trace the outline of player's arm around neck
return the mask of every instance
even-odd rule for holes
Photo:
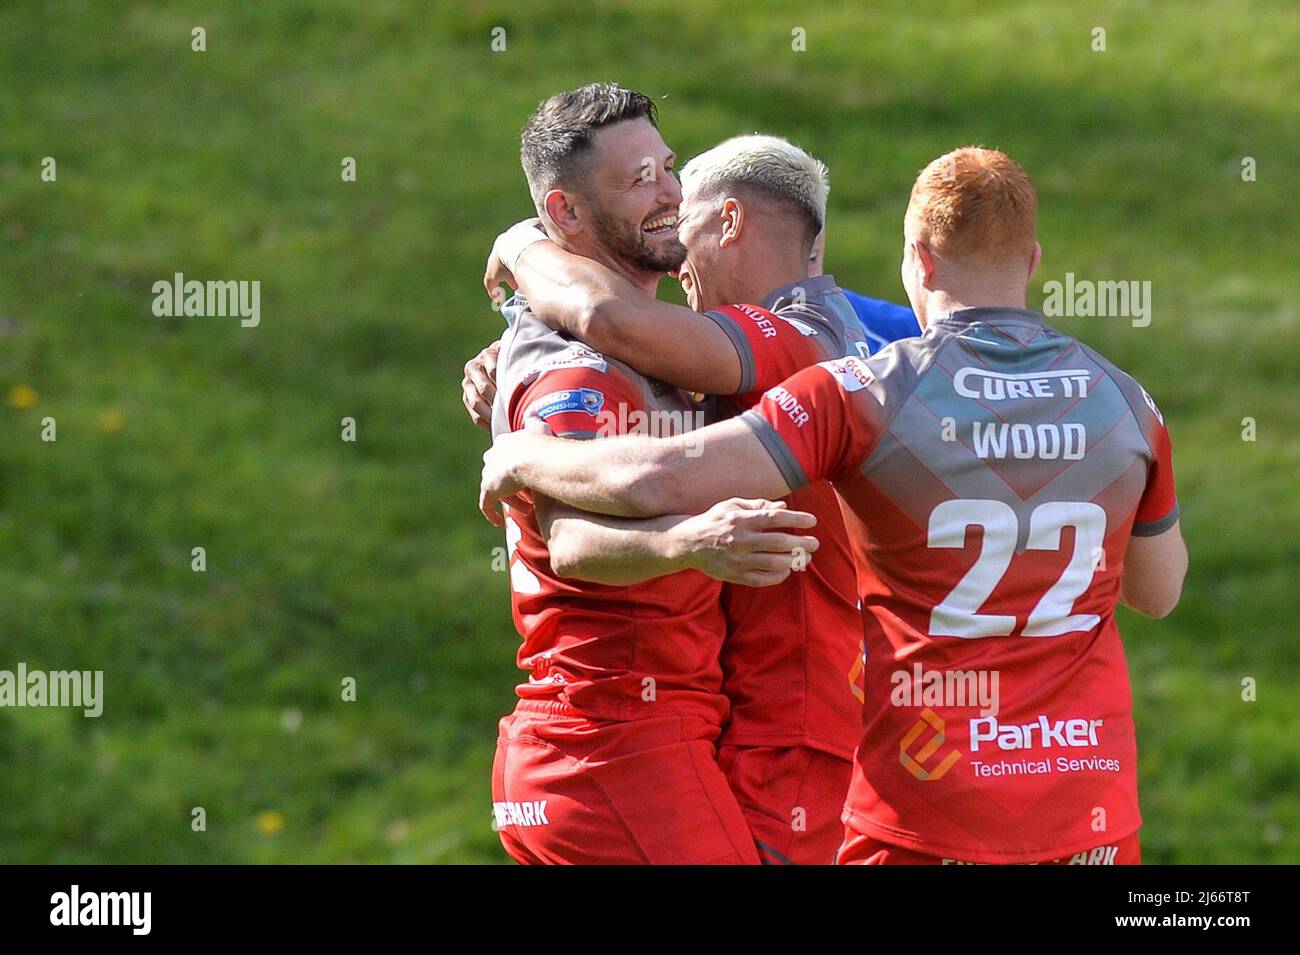
[[[1179,602],[1189,561],[1188,554],[1180,529],[1180,523],[1176,521],[1169,529],[1156,536],[1134,536],[1130,538],[1126,554],[1121,583],[1121,599],[1124,604],[1149,617],[1160,619],[1172,612]]]
[[[644,374],[687,390],[710,394],[734,394],[740,386],[742,372],[739,355],[725,332],[708,319],[689,308],[657,300],[599,262],[564,250],[554,242],[546,241],[530,244],[515,262],[514,277],[534,313],[549,327],[568,333],[603,354],[624,362]]]
[[[630,435],[591,441],[572,441],[527,431],[501,435],[485,454],[479,506],[489,520],[499,524],[498,502],[525,487],[586,511],[628,517],[651,517],[666,514],[699,512],[727,497],[775,499],[787,496],[792,490],[759,439],[741,419],[733,419],[668,439]]]

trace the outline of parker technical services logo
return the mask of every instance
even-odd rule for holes
[[[915,777],[923,781],[935,781],[942,778],[961,758],[961,751],[954,748],[938,759],[933,759],[946,742],[946,722],[932,708],[973,708],[991,718],[1000,710],[1000,672],[995,670],[926,670],[918,662],[909,670],[897,670],[891,676],[890,704],[897,707],[923,707],[917,721],[900,739],[900,763]],[[922,739],[919,749],[912,749]]]

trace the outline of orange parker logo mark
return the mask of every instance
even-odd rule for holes
[[[864,688],[865,672],[865,639],[859,643],[858,651],[853,665],[847,674],[850,690],[859,703],[865,703],[865,692]]]
[[[955,750],[949,753],[932,770],[927,770],[922,764],[929,760],[946,741],[946,724],[934,711],[927,707],[921,713],[917,722],[904,736],[900,742],[900,763],[917,778],[924,781],[933,781],[942,778],[961,757],[961,753]],[[925,733],[927,728],[933,731],[933,735],[913,756],[909,751],[913,743]]]

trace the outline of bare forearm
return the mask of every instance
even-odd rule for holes
[[[659,439],[630,436],[594,441],[571,441],[537,435],[513,462],[512,472],[518,482],[544,495],[585,511],[623,517],[653,517],[675,510],[702,510],[714,500],[699,500],[672,507],[673,490],[683,482],[669,465],[675,457],[685,458],[687,446],[683,438]]]
[[[577,337],[597,350],[619,357],[615,352],[618,342],[611,333],[615,323],[609,321],[611,305],[615,309],[620,295],[643,295],[624,279],[593,260],[568,252],[551,242],[540,242],[528,248],[516,264],[514,275],[520,289],[528,299],[531,310],[549,326]]]
[[[641,520],[624,518],[583,516],[579,512],[569,511],[554,519],[551,525],[550,550],[553,570],[562,576],[616,586],[633,584],[691,568],[690,555],[685,543],[676,533],[678,526],[688,518],[680,514]]]
[[[749,586],[769,586],[781,582],[796,568],[803,569],[819,546],[819,541],[805,532],[817,523],[813,514],[787,510],[783,505],[765,500],[725,500],[699,515],[675,515],[639,520],[609,517],[584,512],[540,495],[535,498],[540,529],[548,543],[552,570],[560,576],[617,586],[630,585],[688,569],[700,571],[720,581]]]
[[[691,391],[718,394],[732,394],[740,384],[741,366],[735,347],[722,329],[689,308],[657,300],[598,262],[566,251],[551,242],[539,242],[527,248],[516,264],[514,278],[529,300],[530,308],[549,326],[572,335],[604,354],[624,362],[646,375]]]
[[[486,504],[485,515],[494,511],[489,501],[526,487],[586,511],[628,517],[649,517],[673,513],[696,513],[727,497],[778,499],[788,495],[791,489],[772,458],[742,420],[733,419],[673,438],[626,436],[590,441],[572,441],[524,431],[501,437],[485,455],[482,506]]]

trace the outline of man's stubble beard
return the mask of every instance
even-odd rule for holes
[[[684,245],[677,238],[661,249],[652,248],[641,230],[641,223],[630,224],[600,209],[593,209],[593,233],[601,248],[609,255],[634,270],[661,274],[676,270],[685,261],[686,253]]]

